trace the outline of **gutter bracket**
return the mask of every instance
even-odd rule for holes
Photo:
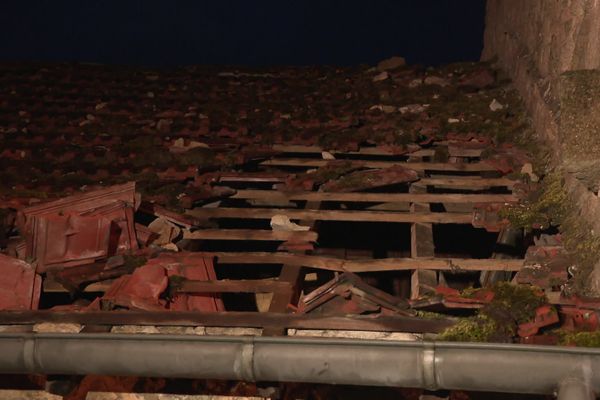
[[[424,347],[422,351],[422,356],[421,360],[422,364],[423,380],[424,388],[431,390],[437,390],[438,386],[436,376],[436,369],[435,362],[436,364],[435,344],[430,342],[425,342]]]
[[[35,358],[36,360],[36,342],[34,338],[28,337],[29,338],[24,338],[23,343],[22,351],[23,359],[23,364],[26,370],[30,373],[37,373]]]
[[[574,378],[567,378],[560,382],[558,386],[557,395],[557,400],[592,400],[596,398],[590,386],[582,379],[573,377]]]
[[[240,353],[239,362],[236,369],[238,370],[241,380],[249,382],[255,382],[254,365],[254,340],[250,340],[245,342],[242,346]]]

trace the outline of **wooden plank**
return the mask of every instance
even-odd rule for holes
[[[422,171],[426,170],[439,171],[456,171],[471,172],[496,171],[496,169],[490,165],[482,162],[468,163],[443,163],[421,162],[384,161],[368,161],[360,160],[358,162],[368,168],[387,168],[398,165],[411,169]],[[321,159],[289,158],[276,158],[263,161],[260,164],[264,166],[278,166],[316,168],[326,166],[329,161]]]
[[[278,279],[279,279],[280,283],[285,283],[288,290],[287,292],[280,291],[274,295],[269,308],[270,312],[288,312],[288,306],[295,294],[298,288],[296,287],[300,278],[301,272],[301,266],[297,265],[285,264],[283,267]]]
[[[297,305],[301,291],[301,286],[304,279],[304,274],[302,270],[302,266],[291,264],[284,264],[279,277],[279,281],[288,283],[291,289],[287,292],[282,292],[274,293],[269,308],[269,312],[290,312],[289,304]],[[263,335],[285,335],[285,328],[269,328],[264,330]],[[317,220],[305,220],[300,221],[300,225],[308,225],[314,230],[317,224]],[[320,208],[320,202],[308,202],[305,207]]]
[[[301,329],[330,329],[376,331],[387,332],[432,333],[439,332],[452,325],[453,321],[446,319],[425,319],[401,316],[325,316],[314,314],[296,314],[274,313],[244,312],[189,312],[167,311],[162,312],[136,311],[99,311],[79,312],[40,310],[42,311],[12,311],[0,313],[0,325],[32,325],[45,322],[52,323],[67,323],[105,325],[193,326],[218,327],[246,327],[258,328],[279,327]]]
[[[206,281],[190,280],[186,280],[178,284],[174,291],[180,293],[271,293],[285,291],[289,291],[291,287],[289,283],[265,279],[260,279],[256,280],[210,280]],[[106,292],[112,284],[113,280],[96,282],[87,286],[84,290],[85,293],[96,292]],[[64,293],[68,292],[63,286],[56,282],[52,281],[44,281],[44,293]]]
[[[476,188],[505,187],[512,188],[517,181],[506,178],[483,178],[471,176],[467,177],[446,177],[422,178],[418,181],[411,184],[414,185],[439,186],[454,187]],[[285,177],[276,174],[270,175],[264,174],[259,178],[249,177],[244,173],[223,176],[218,180],[223,183],[232,182],[251,182],[274,183],[280,183],[285,181]]]
[[[276,215],[281,214],[286,215],[291,219],[295,219],[302,220],[306,219],[326,221],[383,222],[408,223],[422,222],[437,223],[470,224],[473,216],[469,213],[458,213],[430,212],[408,213],[397,212],[375,211],[333,210],[282,209],[274,209],[268,208],[262,209],[240,208],[196,208],[187,212],[197,218],[226,218],[249,219],[269,219]]]
[[[225,174],[219,177],[219,182],[227,183],[230,182],[239,182],[262,183],[273,183],[284,182],[287,175],[275,174],[270,175],[270,174],[253,175],[252,173],[239,173],[235,174]]]
[[[454,177],[450,178],[444,177],[443,178],[437,177],[435,178],[423,178],[418,181],[413,183],[413,185],[436,186],[473,189],[482,189],[492,187],[505,187],[512,188],[517,181],[506,178],[489,178],[467,177]]]
[[[426,257],[434,257],[433,242],[432,225],[424,223],[416,223],[411,226],[411,258]]]
[[[306,191],[288,192],[273,190],[239,190],[230,198],[243,199],[259,199],[264,200],[287,201],[293,200],[298,201],[328,201],[351,202],[383,202],[381,203],[402,202],[435,203],[512,203],[518,201],[515,196],[507,194],[439,194],[417,193],[368,193],[346,192],[312,192]]]
[[[184,227],[189,229],[200,224],[200,222],[193,219],[188,216],[183,215],[169,210],[157,204],[147,202],[143,201],[140,206],[138,210],[142,212],[154,215],[165,219],[173,223]]]
[[[327,151],[335,155],[357,155],[380,156],[400,156],[423,157],[432,157],[435,153],[435,149],[422,149],[403,154],[396,153],[390,148],[376,146],[374,147],[362,147],[357,151],[348,151],[326,150],[319,146],[295,145],[286,145],[276,144],[272,146],[273,150],[284,153],[298,153],[319,154],[325,151]],[[449,155],[457,157],[478,157],[482,154],[482,149],[472,149],[456,147],[451,147],[449,150]]]
[[[435,257],[433,237],[433,226],[429,223],[415,223],[411,225],[411,258],[417,259],[421,257]],[[437,272],[433,270],[418,269],[411,272],[411,299],[417,299],[425,293],[430,291],[437,286]],[[416,202],[411,204],[411,212],[423,212],[430,211],[430,204]],[[426,191],[425,187],[410,186],[409,191],[413,194],[421,193]]]
[[[183,394],[149,393],[141,393],[137,392],[134,394],[127,392],[113,392],[107,389],[107,391],[91,391],[87,393],[85,400],[158,400],[271,400],[267,397],[249,396],[208,395],[198,394]],[[25,397],[21,397],[19,400],[25,399],[30,400],[36,400]]]
[[[184,231],[183,239],[219,240],[244,241],[285,241],[314,242],[318,240],[318,234],[312,231],[300,232],[293,232],[266,230],[249,229],[202,229],[194,231]]]
[[[289,291],[291,287],[289,283],[271,280],[261,279],[256,280],[226,280],[206,281],[188,280],[184,281],[177,287],[176,292],[183,293],[267,293]]]
[[[481,156],[482,150],[480,149],[473,149],[457,147],[448,147],[449,156],[454,157],[471,157],[473,158]],[[423,149],[407,154],[408,156],[413,157],[433,157],[435,154],[435,149]]]
[[[289,264],[333,271],[368,272],[422,269],[463,271],[518,271],[524,266],[524,259],[472,259],[448,258],[421,258],[417,259],[407,258],[393,258],[353,260],[342,259],[331,257],[296,254],[280,252],[214,252],[205,254],[209,256],[217,256],[219,264]]]

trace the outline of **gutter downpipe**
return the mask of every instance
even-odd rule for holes
[[[600,349],[591,349],[503,344],[440,342],[386,341],[330,339],[133,334],[8,334],[0,334],[0,373],[27,373],[81,375],[89,374],[156,377],[319,383],[422,388],[432,390],[447,389],[530,394],[557,394],[560,400],[593,399],[593,393],[600,393]]]

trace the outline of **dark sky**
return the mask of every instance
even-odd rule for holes
[[[280,64],[330,64],[347,65],[363,63],[375,64],[378,60],[394,55],[404,55],[410,63],[432,64],[478,59],[481,51],[484,20],[485,0],[193,0],[0,0],[0,60],[47,60],[156,65],[203,64],[242,64],[257,65]]]

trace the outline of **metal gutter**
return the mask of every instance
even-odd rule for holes
[[[565,399],[586,397],[574,397],[573,393],[600,393],[600,349],[590,349],[502,344],[486,344],[439,342],[396,342],[361,340],[289,338],[127,334],[0,334],[0,373],[78,374],[97,374],[184,378],[223,379],[254,381],[272,381],[410,387],[430,389],[452,389],[516,393],[555,394],[560,387]]]

